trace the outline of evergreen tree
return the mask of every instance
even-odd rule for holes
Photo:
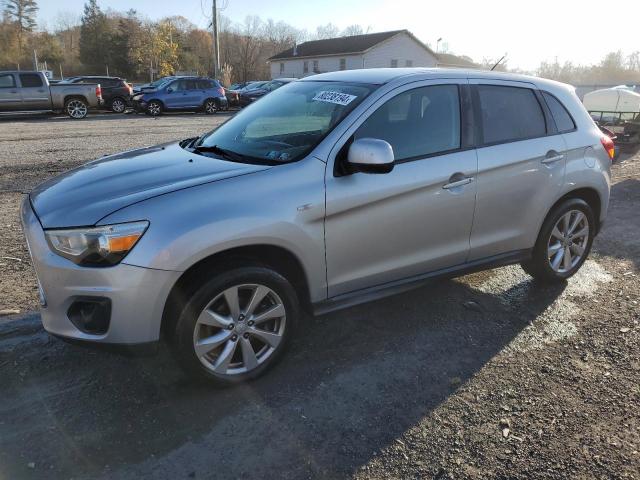
[[[37,12],[39,8],[35,0],[5,0],[5,9],[4,14],[9,20],[15,23],[17,27],[19,51],[21,55],[23,51],[23,42],[24,34],[33,31],[37,24],[36,19]]]
[[[81,22],[80,37],[80,59],[83,64],[91,69],[91,73],[98,74],[105,73],[105,66],[109,64],[111,59],[110,54],[111,34],[108,19],[97,4],[97,0],[88,0],[84,7],[84,11]]]

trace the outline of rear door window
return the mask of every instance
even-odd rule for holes
[[[396,160],[408,160],[454,150],[460,148],[460,107],[458,85],[435,85],[418,88],[404,92],[389,100],[375,111],[356,131],[354,138],[375,138],[385,140],[392,146]]]
[[[198,80],[197,83],[198,84],[198,88],[204,90],[212,89],[213,87],[213,82],[212,82],[209,80],[204,79],[202,80]]]
[[[562,103],[553,95],[547,92],[541,92],[551,112],[557,128],[560,133],[568,132],[574,130],[576,127],[572,118]]]
[[[3,74],[5,75],[0,75],[0,88],[14,88],[16,85],[15,80],[12,74]]]
[[[546,135],[546,124],[543,111],[533,90],[528,88],[492,85],[477,85],[481,112],[484,145],[494,144],[540,137]]]
[[[39,87],[44,86],[40,75],[31,73],[28,73],[19,75],[21,84],[23,88]]]

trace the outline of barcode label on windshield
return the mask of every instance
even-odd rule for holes
[[[327,91],[321,91],[314,96],[313,100],[341,105],[347,105],[352,102],[357,96],[339,92]]]

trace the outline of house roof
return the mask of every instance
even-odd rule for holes
[[[437,56],[439,61],[438,64],[440,66],[451,66],[469,68],[479,68],[479,65],[470,60],[466,58],[451,54],[445,53],[438,53]]]
[[[296,48],[296,55],[294,55],[294,48],[290,48],[279,53],[269,58],[268,61],[283,59],[289,59],[293,58],[353,54],[359,54],[392,37],[401,33],[406,33],[432,54],[436,56],[434,52],[421,42],[410,32],[407,29],[367,34],[310,41],[299,44]]]

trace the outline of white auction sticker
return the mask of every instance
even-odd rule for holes
[[[329,91],[320,91],[314,96],[313,100],[341,105],[347,105],[355,99],[357,98],[357,96],[339,92]]]

